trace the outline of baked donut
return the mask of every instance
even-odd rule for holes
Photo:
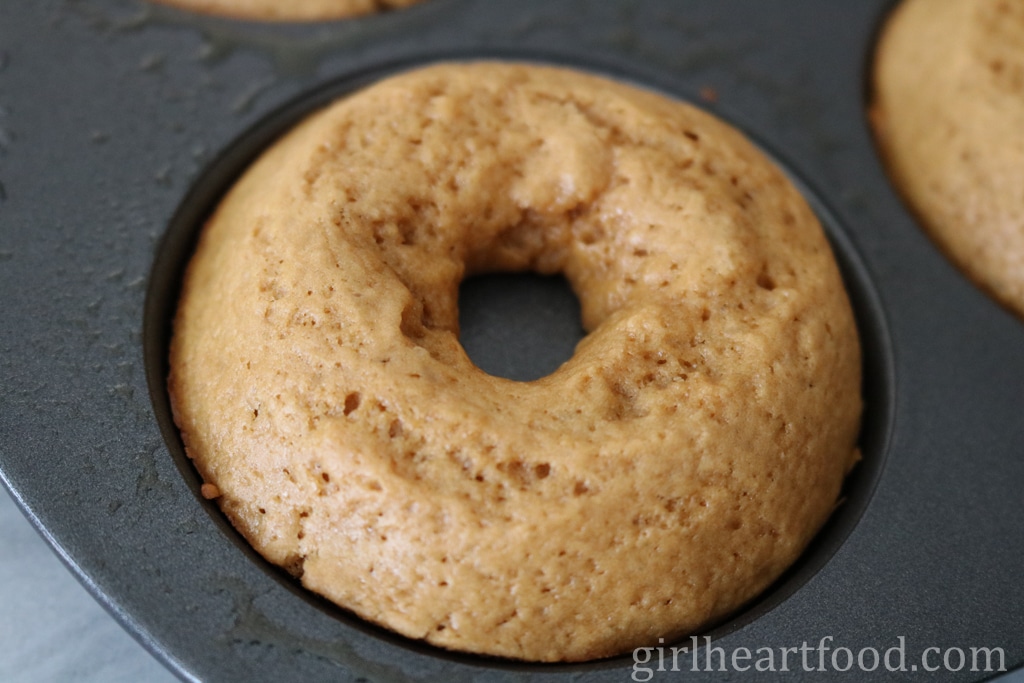
[[[227,16],[235,18],[268,21],[312,21],[338,19],[358,16],[386,10],[408,7],[420,0],[218,0],[154,0],[162,3],[176,6],[191,11]]]
[[[305,586],[374,623],[445,648],[526,660],[572,661],[603,657],[692,633],[724,618],[763,591],[794,561],[836,505],[844,475],[854,463],[861,405],[859,343],[848,299],[824,234],[808,205],[781,172],[735,130],[693,107],[602,78],[560,68],[489,62],[441,64],[390,77],[311,116],[269,149],[234,186],[208,222],[186,274],[171,347],[170,395],[187,452],[225,513],[260,553],[299,576]],[[474,366],[459,344],[457,288],[467,274],[524,270],[564,274],[579,297],[586,336],[557,372],[533,382],[518,382],[488,375]]]
[[[1020,0],[904,0],[887,21],[879,43],[874,68],[874,87],[871,117],[878,144],[892,178],[932,238],[976,282],[1020,315],[1024,315],[1024,3]]]

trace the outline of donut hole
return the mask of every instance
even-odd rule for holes
[[[460,342],[473,363],[489,374],[518,381],[531,381],[551,374],[572,357],[576,345],[586,335],[581,323],[579,302],[565,278],[559,275],[545,276],[530,272],[477,275],[464,280],[459,289],[459,312]]]

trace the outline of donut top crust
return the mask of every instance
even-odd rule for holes
[[[578,72],[529,64],[441,64],[386,79],[311,116],[263,155],[229,193],[206,227],[185,281],[171,349],[170,393],[188,453],[234,524],[262,554],[300,576],[304,585],[373,622],[447,648],[529,660],[585,660],[683,636],[720,620],[760,593],[793,562],[836,505],[842,479],[854,462],[861,404],[859,345],[851,311],[833,257],[816,218],[788,180],[736,131],[703,112],[653,93]],[[586,336],[571,359],[550,376],[525,384],[488,375],[473,365],[458,342],[457,286],[471,272],[529,270],[564,273],[580,299]]]
[[[935,241],[973,279],[1001,301],[1024,317],[1024,3],[1019,0],[904,0],[888,20],[879,43],[874,70],[874,89],[871,116],[880,149],[894,181]]]
[[[386,10],[408,7],[421,0],[154,0],[154,1],[192,11],[243,19],[266,21],[312,21],[348,18]]]

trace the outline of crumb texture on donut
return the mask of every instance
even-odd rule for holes
[[[304,585],[375,623],[446,648],[528,660],[586,660],[689,634],[729,615],[764,590],[795,560],[835,507],[843,478],[854,462],[861,404],[859,346],[852,314],[832,253],[814,214],[784,175],[736,131],[705,113],[657,94],[574,71],[516,63],[441,64],[391,77],[314,114],[265,153],[229,193],[206,227],[187,274],[172,342],[170,392],[188,453],[235,525],[263,555],[299,575]],[[487,375],[473,365],[458,342],[457,292],[461,279],[476,272],[530,270],[564,274],[579,297],[587,335],[561,369],[535,382],[518,382]]]
[[[871,116],[879,146],[894,181],[933,238],[970,277],[1020,315],[1024,315],[1024,0],[904,0],[887,22],[880,41],[874,68],[874,87]]]
[[[191,11],[237,18],[264,21],[310,21],[339,19],[364,15],[376,12],[408,7],[421,0],[151,0],[163,4],[172,5]]]

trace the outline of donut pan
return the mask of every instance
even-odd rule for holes
[[[170,418],[164,384],[169,326],[181,273],[205,214],[249,160],[304,113],[388,74],[439,60],[507,59],[566,65],[633,82],[703,106],[746,132],[790,174],[818,212],[833,244],[856,309],[865,351],[864,459],[847,482],[843,503],[801,560],[765,595],[703,636],[727,652],[814,645],[883,651],[904,642],[907,671],[806,671],[796,657],[776,675],[798,680],[983,680],[993,673],[971,670],[970,647],[1002,648],[1008,670],[1024,659],[1024,324],[969,283],[923,234],[884,174],[863,115],[872,45],[890,0],[519,0],[430,0],[406,10],[348,21],[276,25],[206,17],[132,0],[37,0],[0,4],[0,282],[5,292],[0,330],[0,473],[24,511],[84,584],[152,653],[184,680],[493,681],[623,681],[634,675],[632,656],[576,665],[531,665],[449,653],[384,632],[309,594],[257,557],[202,496]],[[543,375],[567,357],[580,335],[574,298],[559,281],[526,275],[484,278],[463,286],[463,343],[481,367],[512,377]],[[950,667],[926,674],[912,670],[927,647],[954,651]],[[651,672],[654,677],[725,681],[741,675],[704,666],[696,673]],[[514,336],[534,345],[517,351],[508,344]],[[956,672],[958,647],[969,659]]]

